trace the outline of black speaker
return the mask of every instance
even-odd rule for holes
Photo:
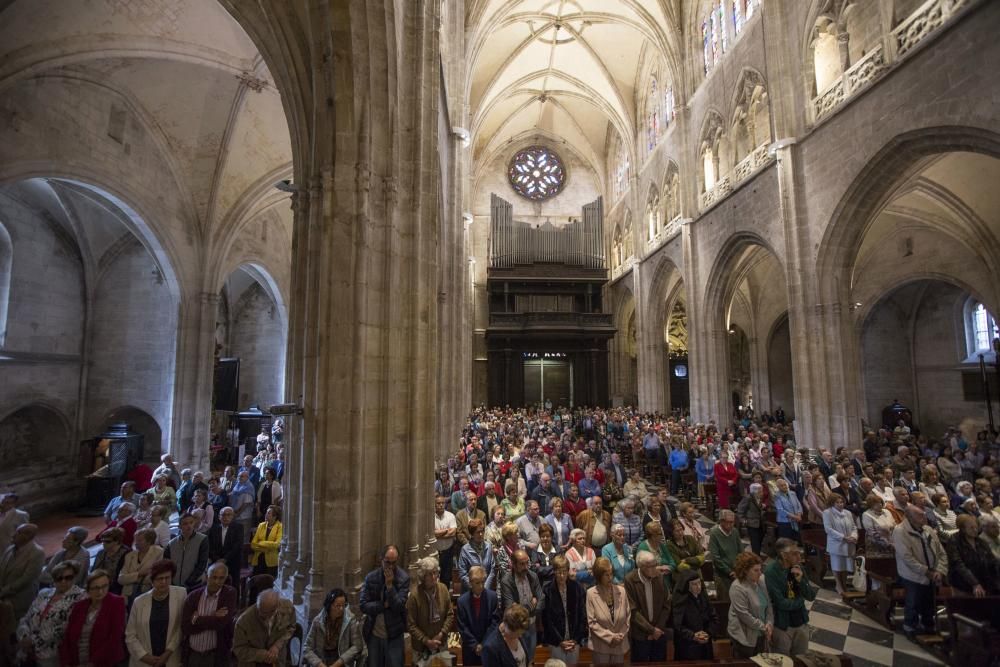
[[[239,368],[240,362],[239,358],[225,358],[219,360],[215,368],[214,383],[215,409],[220,411],[233,412],[238,411],[239,382]]]

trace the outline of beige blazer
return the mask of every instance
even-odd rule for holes
[[[129,654],[129,667],[144,667],[145,663],[140,660],[149,653],[151,642],[149,630],[149,622],[152,604],[152,590],[136,598],[132,607],[125,630],[125,639]],[[183,608],[187,593],[184,587],[170,586],[169,601],[170,617],[168,627],[166,648],[171,651],[171,656],[166,663],[167,667],[181,667],[181,623]]]
[[[596,586],[588,590],[586,598],[586,608],[588,624],[590,631],[590,644],[593,652],[607,655],[622,656],[629,652],[630,646],[629,640],[630,626],[630,608],[626,593],[623,587],[619,585],[613,585],[613,615],[611,610],[601,597]],[[624,634],[624,640],[616,646],[609,644],[611,636],[616,633]]]
[[[118,583],[123,586],[122,595],[127,599],[131,598],[137,587],[142,592],[148,591],[151,587],[151,582],[148,575],[141,578],[138,573],[140,569],[150,565],[163,557],[164,548],[154,545],[148,549],[145,558],[140,560],[138,551],[130,551],[126,553],[124,563],[118,577]]]

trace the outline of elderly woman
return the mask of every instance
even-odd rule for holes
[[[699,523],[696,517],[696,510],[693,504],[689,502],[685,502],[680,504],[679,513],[679,519],[684,527],[684,533],[690,535],[695,538],[703,549],[707,549],[708,539],[707,530]]]
[[[504,575],[511,572],[513,568],[512,564],[514,552],[520,549],[519,529],[514,523],[506,523],[501,530],[501,540],[494,550],[494,556],[496,563],[496,579],[498,586]]]
[[[505,486],[505,497],[501,502],[500,506],[505,510],[507,521],[514,523],[526,513],[524,498],[518,493],[518,487],[513,480],[509,480]]]
[[[94,562],[93,571],[101,570],[107,573],[111,577],[110,591],[117,595],[121,595],[122,587],[118,582],[118,576],[124,564],[125,556],[129,549],[122,544],[123,530],[116,527],[105,530],[101,538],[102,548],[98,553]]]
[[[947,495],[947,490],[940,480],[937,468],[932,465],[928,465],[923,468],[919,490],[927,495],[928,498],[932,498],[936,494],[940,494]]]
[[[77,566],[75,570],[77,576],[74,585],[81,588],[85,583],[90,566],[90,554],[83,546],[87,539],[88,535],[87,529],[80,526],[75,526],[68,529],[62,541],[62,549],[52,556],[41,573],[40,580],[41,585],[52,585],[55,579],[54,570],[61,563],[71,561],[75,562]]]
[[[481,653],[482,663],[487,667],[521,667],[532,664],[533,656],[528,656],[523,638],[524,633],[529,629],[530,617],[528,610],[519,604],[515,603],[507,607],[503,614],[503,619],[496,631],[487,636],[483,643]]]
[[[498,505],[494,508],[492,520],[485,528],[484,536],[487,542],[494,546],[498,546],[502,541],[502,528],[507,523],[506,516],[506,511],[502,505]]]
[[[63,667],[116,667],[126,656],[124,649],[124,635],[126,619],[125,599],[108,591],[112,580],[105,570],[94,570],[86,580],[86,596],[73,604],[59,648],[59,664]]]
[[[622,586],[614,584],[611,562],[602,557],[596,560],[593,567],[595,586],[586,593],[586,608],[592,654],[592,665],[623,665],[630,646],[629,633],[630,609],[626,592]]]
[[[164,549],[156,545],[157,536],[155,531],[147,527],[137,532],[135,536],[135,550],[126,553],[124,564],[118,576],[118,582],[122,587],[122,594],[130,604],[135,597],[148,591],[153,586],[150,577],[151,566],[163,557]]]
[[[814,475],[806,471],[803,475],[803,480],[806,490],[803,504],[805,508],[808,522],[819,526],[823,521],[823,514],[830,504],[832,493],[822,475]]]
[[[191,504],[184,514],[196,515],[194,513],[200,511],[199,522],[195,528],[196,532],[207,533],[211,528],[214,522],[215,508],[208,502],[208,494],[207,490],[198,488],[194,491]]]
[[[661,523],[663,510],[664,509],[662,501],[656,497],[650,499],[647,505],[647,510],[642,518],[641,523],[644,529],[647,524],[653,522],[659,525]]]
[[[277,575],[278,558],[282,536],[282,525],[280,521],[280,509],[272,504],[265,512],[264,519],[258,526],[251,541],[252,554],[250,560],[255,575],[267,574],[273,577]]]
[[[746,527],[753,553],[760,555],[765,531],[765,507],[763,499],[764,486],[760,483],[755,482],[750,485],[748,494],[741,499],[737,509],[737,514],[742,524]]]
[[[714,470],[718,507],[722,509],[730,509],[734,498],[738,498],[739,494],[738,484],[740,479],[740,475],[736,467],[732,462],[729,452],[723,451],[719,460],[715,465]]]
[[[633,549],[626,539],[626,530],[623,525],[615,523],[611,529],[612,541],[605,545],[600,554],[611,563],[613,571],[613,580],[615,584],[622,584],[626,575],[635,568],[635,563]]]
[[[762,575],[762,561],[756,554],[744,552],[737,556],[733,567],[734,581],[729,590],[730,605],[728,615],[727,631],[732,643],[733,657],[747,659],[765,651],[773,630],[774,612]]]
[[[706,552],[694,537],[685,533],[683,524],[676,519],[668,523],[670,535],[666,542],[666,546],[672,558],[678,565],[678,570],[684,570],[691,569],[700,570],[706,558]]]
[[[675,649],[674,660],[714,660],[712,629],[716,622],[716,614],[706,594],[700,571],[692,569],[679,573],[674,591],[673,600],[673,618]]]
[[[553,562],[553,579],[544,586],[545,605],[542,611],[543,643],[549,646],[552,658],[561,660],[568,665],[575,665],[579,658],[579,650],[587,635],[586,594],[582,586],[570,576],[569,561],[563,556],[557,556]]]
[[[54,587],[42,589],[33,602],[26,615],[21,619],[17,629],[18,648],[25,664],[34,664],[40,667],[59,667],[59,645],[66,627],[73,605],[85,596],[84,590],[77,585],[81,571],[86,577],[86,571],[76,559],[65,559],[46,568]]]
[[[571,546],[565,553],[573,578],[587,588],[594,583],[592,569],[596,559],[594,551],[586,542],[586,533],[581,529],[574,529],[570,535]]]
[[[129,667],[141,667],[145,665],[180,667],[182,663],[180,650],[182,614],[187,592],[184,587],[171,585],[176,567],[170,559],[154,562],[150,569],[151,590],[137,597],[132,607],[125,631],[125,638],[130,657]]]
[[[154,481],[154,486],[147,492],[150,496],[154,506],[162,506],[166,511],[168,516],[176,508],[177,502],[176,492],[173,487],[167,484],[168,477],[164,475],[159,475]]]
[[[553,530],[553,542],[562,552],[570,546],[570,534],[573,529],[573,523],[571,517],[563,511],[563,500],[557,497],[553,497],[549,504],[550,514],[545,517],[545,522],[551,526]]]
[[[823,512],[823,524],[827,538],[826,548],[829,555],[832,570],[835,576],[837,593],[842,595],[848,589],[847,572],[853,572],[853,563],[858,541],[858,534],[853,515],[845,507],[845,498],[837,493],[833,498],[831,506]]]
[[[303,646],[303,661],[311,667],[355,667],[361,660],[365,652],[365,648],[362,635],[362,621],[353,615],[347,603],[347,593],[342,589],[337,588],[330,591],[325,598],[321,611],[313,620]]]
[[[473,567],[479,566],[486,573],[485,587],[491,589],[495,588],[493,584],[495,577],[493,548],[491,543],[485,539],[483,522],[479,519],[474,519],[469,522],[468,527],[470,537],[469,542],[462,547],[458,560],[458,569],[462,583],[463,592],[469,590],[470,585],[469,574]]]
[[[617,504],[615,513],[613,519],[614,522],[620,524],[625,532],[625,543],[634,547],[643,539],[643,523],[641,517],[635,513],[635,501],[631,498],[625,498]]]
[[[440,571],[437,559],[433,557],[426,557],[418,561],[418,584],[406,601],[407,625],[415,661],[422,659],[439,652],[448,650],[447,643],[448,634],[455,627],[455,612],[452,605],[450,592],[447,586],[440,582]]]
[[[266,513],[267,509],[273,506],[281,506],[283,498],[283,493],[281,485],[276,479],[276,474],[273,468],[268,467],[263,470],[262,480],[257,490],[256,499],[256,509],[259,517]]]
[[[141,494],[137,494],[138,503],[134,518],[139,529],[150,524],[153,505],[151,497],[146,493]]]
[[[664,540],[661,524],[650,522],[645,526],[646,539],[639,544],[636,552],[648,551],[654,554],[658,560],[657,568],[663,577],[664,584],[669,591],[672,574],[677,568],[677,563],[673,558]]]
[[[862,526],[865,530],[865,554],[867,558],[878,557],[888,557],[894,555],[894,550],[892,534],[896,524],[895,520],[891,513],[886,510],[882,497],[874,493],[870,493],[866,500],[867,509],[862,516]]]
[[[979,537],[979,525],[977,519],[970,515],[959,515],[957,519],[958,532],[954,537],[946,542],[949,569],[948,580],[953,586],[966,593],[978,597],[1000,594],[1000,562],[994,557],[989,545]]]
[[[931,501],[934,507],[933,511],[938,521],[938,531],[942,536],[949,537],[957,532],[957,516],[950,506],[949,498],[946,494],[940,493],[931,496]]]
[[[161,506],[154,506],[151,511],[150,522],[147,527],[153,530],[156,534],[156,544],[162,548],[166,548],[171,538],[171,533],[169,524],[165,517],[167,516],[167,511]]]

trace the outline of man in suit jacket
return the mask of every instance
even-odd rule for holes
[[[496,484],[492,481],[487,481],[484,485],[484,494],[478,498],[477,507],[488,519],[492,519],[492,513],[495,507],[502,502],[502,498],[496,495]]]
[[[507,573],[500,582],[500,590],[501,606],[505,610],[516,603],[526,609],[529,615],[529,624],[521,639],[527,650],[527,654],[529,665],[534,655],[534,650],[537,645],[537,635],[535,619],[540,611],[544,608],[545,598],[540,581],[536,573],[529,568],[530,559],[526,551],[517,548],[512,555],[511,572]]]
[[[0,497],[0,549],[6,549],[9,544],[17,528],[22,525],[29,523],[30,518],[27,512],[17,509],[18,496],[13,493],[8,493]]]
[[[255,604],[242,613],[234,626],[233,653],[237,659],[238,667],[257,667],[261,664],[287,666],[287,654],[285,647],[295,632],[295,612],[290,601],[282,599],[277,591],[270,589],[260,593]]]
[[[34,541],[38,530],[37,525],[26,523],[17,527],[6,549],[0,557],[0,602],[7,602],[12,606],[15,624],[25,615],[38,592],[38,582],[45,563],[44,550]]]
[[[233,622],[237,607],[237,593],[235,588],[225,584],[230,572],[224,562],[214,562],[208,569],[207,585],[194,590],[186,598],[182,614],[182,645],[183,664],[189,667],[228,667],[233,639]]]
[[[209,562],[223,561],[227,565],[229,581],[233,586],[237,586],[239,582],[240,572],[243,566],[243,551],[244,541],[243,526],[235,520],[235,511],[230,507],[224,507],[220,513],[218,522],[213,523],[208,535]]]
[[[482,648],[487,637],[495,630],[499,623],[499,599],[496,593],[485,588],[487,573],[481,566],[472,566],[468,575],[470,587],[457,601],[457,624],[462,644],[462,665],[482,665]]]
[[[479,507],[479,501],[476,500],[476,494],[472,491],[467,492],[467,500],[466,507],[455,514],[457,529],[456,538],[459,543],[459,549],[469,542],[469,531],[468,526],[470,521],[477,519],[481,520],[485,525],[488,521],[486,514]],[[450,585],[450,580],[445,584]]]
[[[638,568],[625,575],[624,584],[631,611],[630,626],[630,637],[633,662],[661,662],[666,660],[667,631],[671,608],[671,598],[657,569],[658,559],[652,552],[640,551],[636,557]]]

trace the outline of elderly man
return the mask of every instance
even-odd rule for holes
[[[408,597],[406,603],[406,617],[415,662],[441,651],[447,651],[447,637],[455,623],[455,614],[451,601],[450,591],[440,580],[440,571],[437,561],[431,557],[421,559],[418,563],[419,584],[413,594]]]
[[[535,620],[539,612],[544,608],[545,596],[537,575],[529,568],[530,559],[527,552],[522,549],[517,549],[512,556],[512,570],[502,578],[500,585],[501,608],[505,610],[516,603],[527,609],[529,616],[529,625],[522,638],[529,664],[533,658],[535,649],[538,641]]]
[[[575,522],[577,528],[584,530],[588,544],[598,551],[610,540],[611,518],[609,513],[603,510],[601,496],[593,496],[590,501],[590,508],[578,513]]]
[[[546,515],[549,510],[549,506],[551,499],[555,496],[553,492],[551,477],[548,473],[544,472],[540,475],[539,482],[535,487],[531,494],[531,498],[538,503],[542,515]]]
[[[457,531],[456,538],[459,543],[459,549],[469,542],[469,523],[476,519],[480,520],[484,525],[488,522],[487,515],[480,509],[480,505],[473,491],[469,491],[467,498],[466,507],[455,515]],[[492,504],[495,508],[497,503]],[[492,484],[492,482],[488,482],[487,485]]]
[[[38,591],[38,583],[44,564],[44,550],[34,541],[38,531],[37,525],[26,523],[17,527],[0,559],[0,602],[8,602],[13,608],[15,624],[27,612]],[[9,633],[1,636],[9,637]]]
[[[236,589],[226,584],[230,573],[224,562],[215,562],[208,569],[206,586],[197,588],[188,595],[183,606],[181,627],[183,664],[189,667],[228,667],[233,640],[232,630],[238,602]]]
[[[232,651],[237,659],[238,667],[259,667],[259,665],[276,665],[283,666],[287,664],[287,653],[284,648],[295,632],[295,615],[290,602],[283,600],[275,590],[269,589],[260,593],[255,604],[242,613],[235,625]]]
[[[538,547],[540,540],[538,531],[542,524],[543,520],[540,515],[540,510],[539,503],[534,500],[528,500],[526,507],[526,513],[516,521],[519,537],[519,543],[522,548],[532,552]]]
[[[777,559],[770,562],[765,569],[764,575],[767,590],[774,609],[774,626],[771,646],[775,652],[794,657],[807,652],[809,640],[809,614],[804,602],[816,599],[817,590],[803,572],[801,567],[802,553],[797,543],[787,538],[781,538],[776,541]]]
[[[230,492],[230,502],[235,514],[235,521],[241,525],[245,542],[249,543],[253,535],[255,527],[253,522],[256,499],[255,487],[251,484],[249,473],[245,470],[241,470],[237,476],[237,480]]]
[[[469,491],[469,482],[466,476],[462,476],[459,480],[458,485],[458,489],[451,494],[449,511],[456,513],[466,508],[467,499],[467,495]]]
[[[28,513],[16,507],[19,498],[16,493],[8,493],[0,497],[0,548],[5,548],[9,545],[16,530],[19,526],[29,523],[30,519]]]
[[[248,476],[248,480],[252,485],[254,490],[254,494],[256,494],[256,490],[259,486],[261,481],[261,472],[258,467],[254,464],[254,457],[248,454],[244,456],[243,463],[238,472],[241,474],[245,472]]]
[[[445,509],[447,499],[441,495],[435,497],[435,514],[434,518],[435,530],[435,546],[438,556],[441,578],[445,585],[451,587],[454,558],[454,549],[458,528],[455,515]],[[471,507],[475,507],[474,502]]]
[[[897,571],[905,589],[904,618],[903,628],[906,635],[912,639],[919,633],[935,633],[934,588],[941,583],[948,571],[947,556],[936,534],[927,524],[926,515],[922,509],[910,504],[904,511],[904,520],[893,529],[892,537],[895,554]]]
[[[1000,522],[993,515],[982,515],[979,519],[981,530],[980,538],[988,545],[995,558],[1000,562]]]
[[[630,626],[631,650],[631,659],[632,663],[655,662],[664,662],[666,658],[668,621],[671,613],[671,596],[664,583],[664,579],[659,573],[657,556],[648,551],[641,551],[636,554],[637,568],[626,575],[624,581],[624,587],[627,594],[631,611]]]
[[[360,594],[360,607],[365,616],[364,635],[367,640],[370,667],[402,667],[404,660],[404,648],[403,635],[407,628],[407,601],[410,591],[409,575],[398,564],[399,554],[397,546],[389,544],[380,551],[379,566],[366,575]]]
[[[209,561],[213,563],[222,562],[226,564],[230,580],[234,585],[238,584],[240,574],[243,564],[243,550],[244,538],[242,526],[234,520],[235,512],[231,507],[223,507],[219,515],[219,521],[214,523],[208,534]]]
[[[484,485],[484,492],[482,496],[478,498],[476,508],[487,517],[491,517],[495,507],[501,503],[502,499],[496,495],[496,484],[492,481],[486,481]],[[459,516],[456,513],[456,518]]]
[[[165,454],[161,456],[161,465],[154,470],[150,480],[151,484],[155,484],[157,477],[164,475],[167,479],[167,483],[176,490],[180,487],[181,481],[181,476],[170,454]]]
[[[200,585],[208,562],[208,540],[205,534],[196,532],[195,528],[198,522],[197,518],[191,515],[186,515],[180,519],[180,534],[169,542],[164,553],[164,558],[173,561],[176,567],[173,577],[172,584],[176,586],[184,586],[190,591]]]
[[[735,528],[735,514],[729,510],[722,510],[720,514],[719,523],[709,531],[709,539],[708,550],[712,557],[715,586],[718,600],[723,601],[729,600],[729,589],[733,582],[733,567],[737,556],[744,550],[739,533]]]
[[[132,548],[135,534],[138,529],[138,526],[133,516],[135,512],[136,506],[130,502],[124,502],[120,504],[116,513],[116,518],[107,525],[107,527],[98,534],[96,539],[100,541],[104,533],[108,530],[116,527],[121,529],[123,533],[122,543],[130,549]]]
[[[469,590],[461,595],[457,602],[457,626],[461,637],[463,665],[482,665],[481,653],[484,640],[497,628],[499,621],[499,600],[497,594],[485,587],[487,572],[478,565],[470,568],[468,575]]]
[[[901,523],[904,519],[905,510],[910,504],[910,496],[908,491],[901,486],[893,487],[892,494],[893,498],[892,502],[886,504],[885,509],[891,513],[897,524]]]
[[[107,505],[104,512],[105,524],[109,524],[117,518],[118,509],[122,503],[128,502],[133,504],[133,506],[138,506],[139,500],[135,490],[137,485],[132,481],[127,481],[122,483],[120,490],[120,495],[111,499]]]

